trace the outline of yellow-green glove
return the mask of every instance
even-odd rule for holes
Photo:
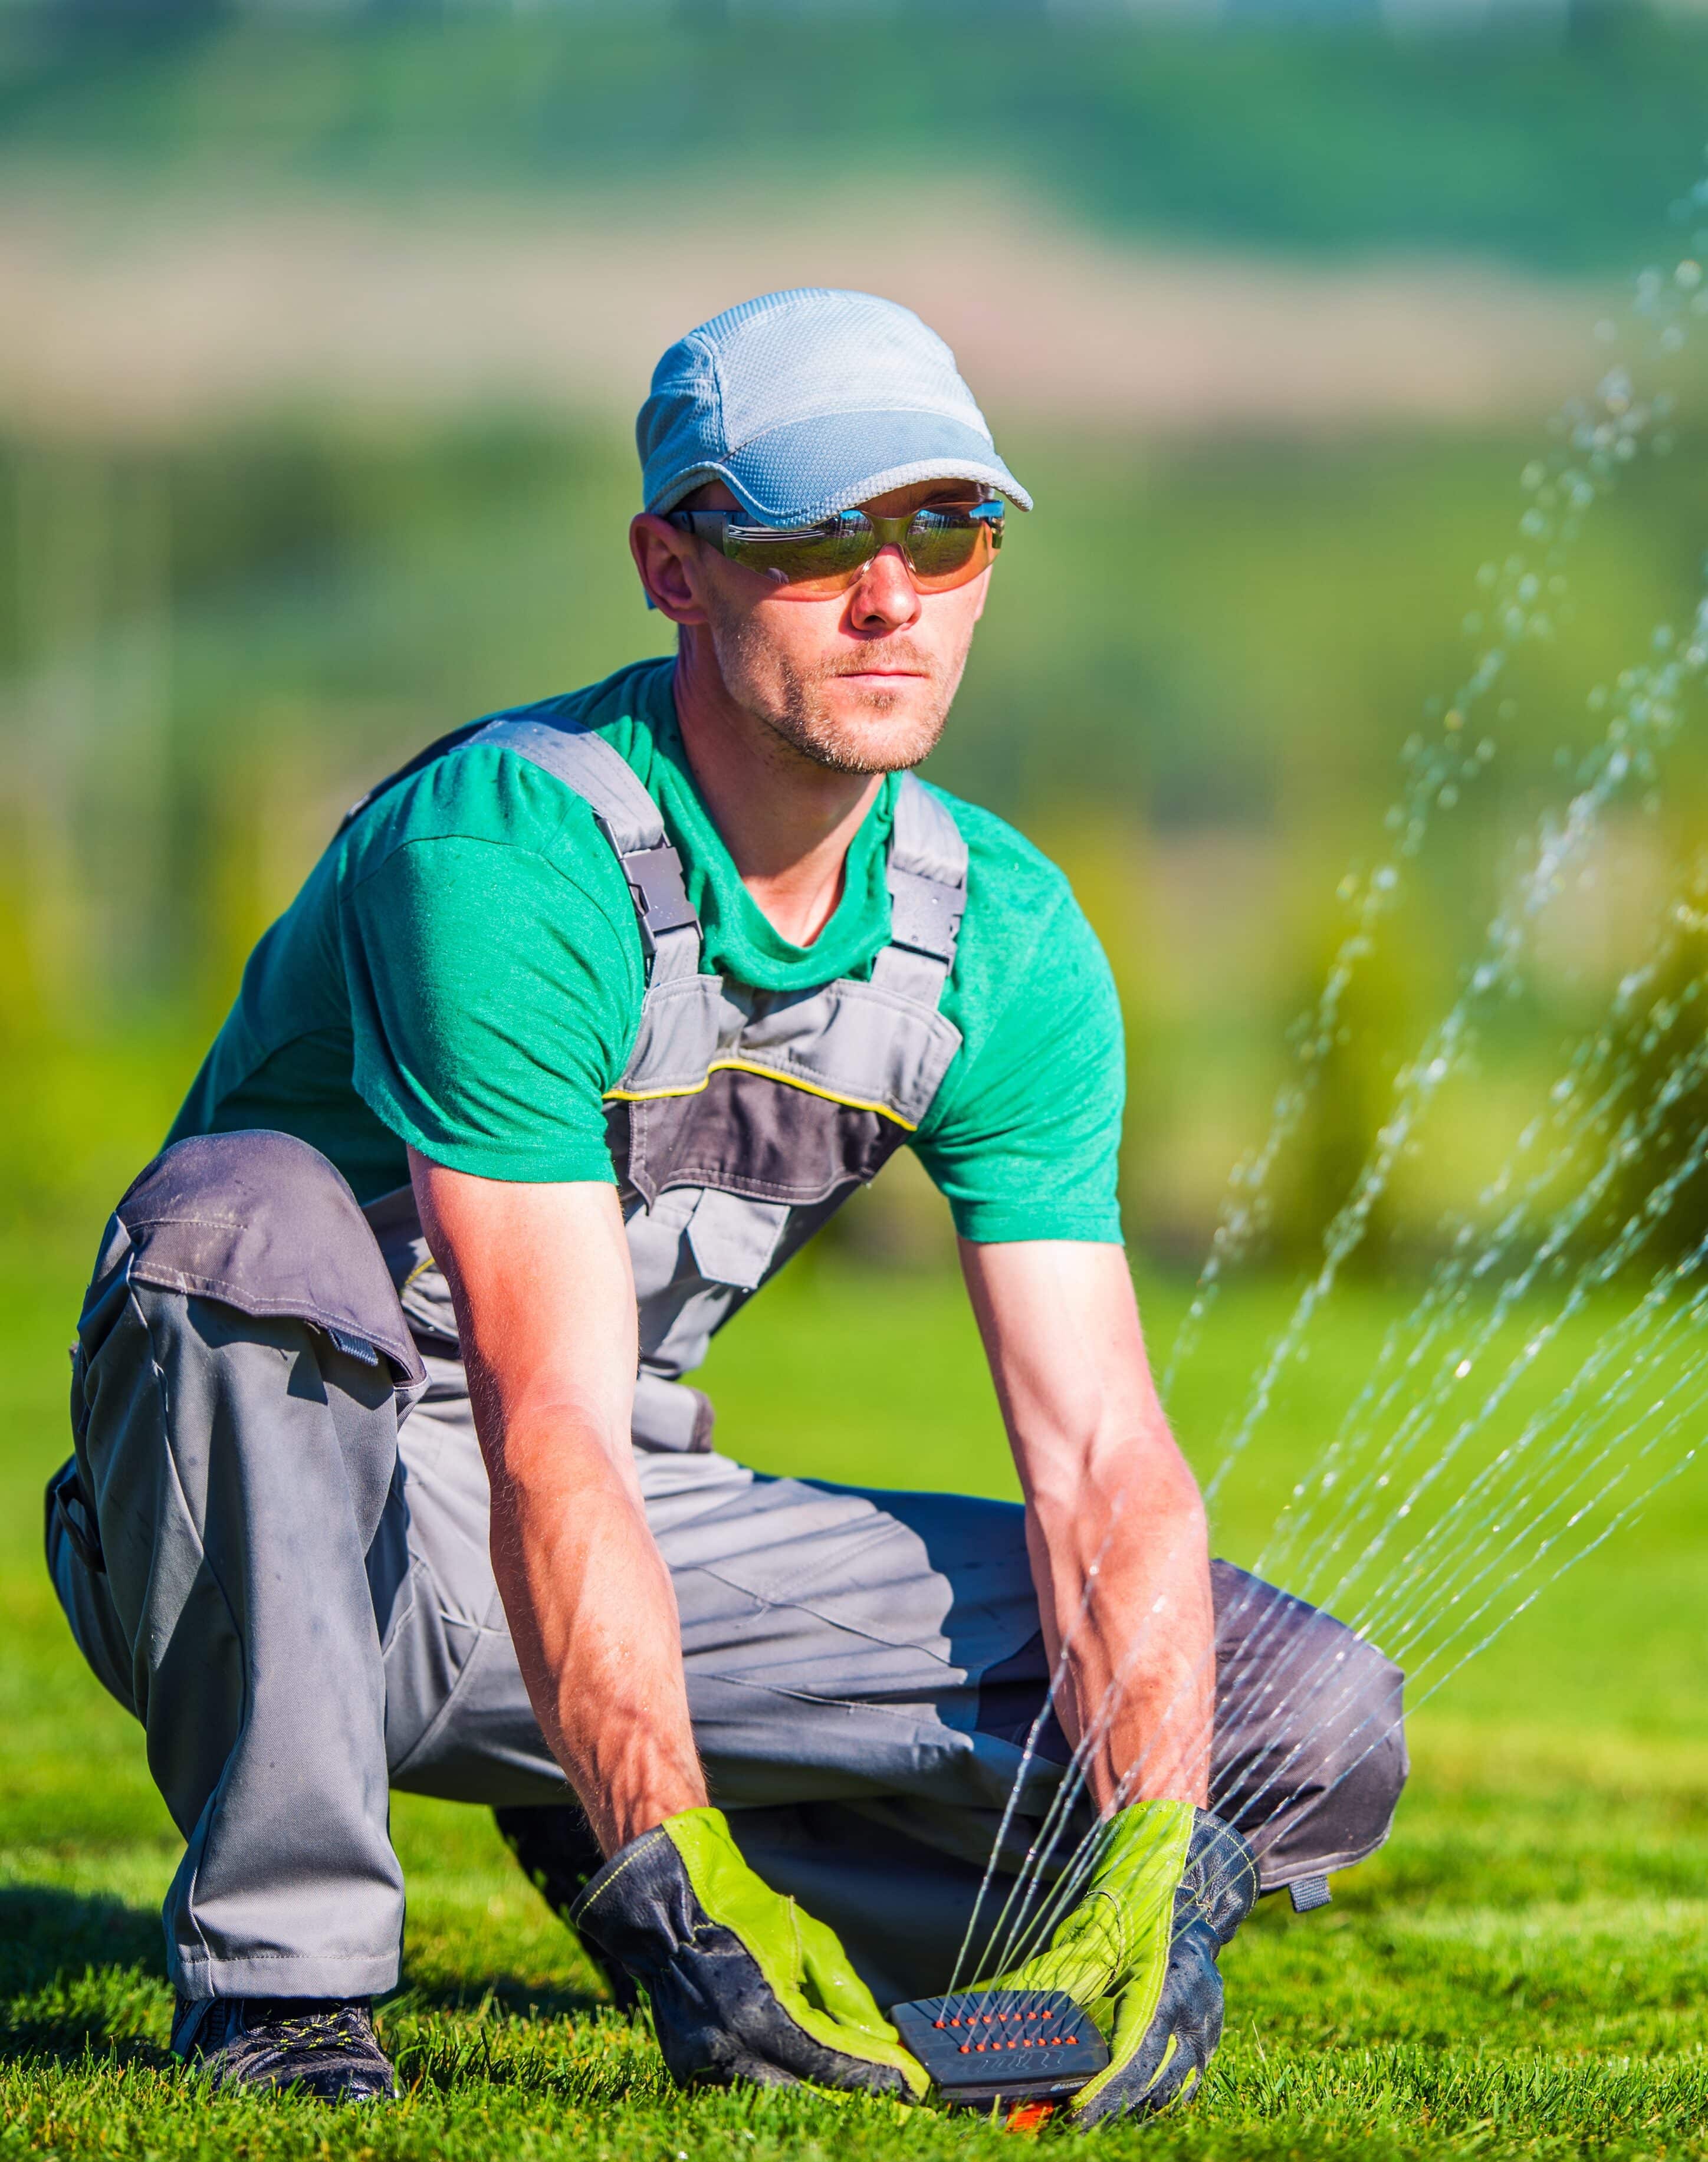
[[[679,1813],[619,1851],[589,1882],[569,1912],[572,1925],[621,1966],[646,1994],[666,2066],[679,2084],[786,2086],[803,2082],[918,2098],[927,2092],[929,2078],[881,2013],[833,1931],[765,1885],[743,1859],[721,1811],[703,1807]]]
[[[1194,2093],[1221,2036],[1224,1996],[1216,1958],[1250,1910],[1257,1892],[1256,1865],[1242,1836],[1209,1813],[1183,1802],[1161,1800],[1132,1804],[1105,1825],[1090,1873],[1045,1951],[981,1987],[1065,1990],[1096,2024],[1110,2046],[1110,2063],[1073,2098],[1064,2122],[1085,2128],[1119,2116],[1145,2116]]]

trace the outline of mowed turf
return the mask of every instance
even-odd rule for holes
[[[1229,2031],[1206,2093],[1190,2113],[1099,2135],[1099,2151],[1183,2156],[1694,2154],[1708,2151],[1708,1692],[1702,1641],[1708,1487],[1694,1472],[1552,1593],[1422,1712],[1411,1736],[1415,1769],[1393,1841],[1376,1860],[1336,1880],[1334,1906],[1303,1919],[1267,1901],[1225,1956]],[[482,1811],[399,1798],[393,1823],[410,1888],[404,1987],[379,2014],[408,2092],[396,2108],[339,2113],[309,2103],[216,2099],[180,2078],[164,2051],[169,2012],[156,1910],[179,1845],[147,1779],[138,1729],[99,1691],[71,1645],[39,1565],[39,1486],[64,1450],[65,1350],[81,1257],[19,1251],[0,1258],[0,1606],[8,1629],[0,1701],[0,2154],[457,2157],[858,2158],[992,2153],[1015,2137],[975,2121],[797,2093],[677,2096],[644,2028],[616,2018],[568,1937],[518,1876]],[[808,1261],[727,1333],[713,1365],[723,1445],[760,1466],[897,1485],[1014,1491],[991,1397],[958,1286],[935,1277],[860,1274]],[[1305,1388],[1288,1392],[1226,1494],[1217,1543],[1236,1559],[1252,1555],[1329,1403],[1373,1358],[1393,1299],[1338,1294]],[[1184,1439],[1205,1445],[1237,1398],[1282,1309],[1268,1292],[1226,1304],[1176,1404]],[[1146,1301],[1157,1340],[1167,1344],[1179,1294],[1160,1287]]]

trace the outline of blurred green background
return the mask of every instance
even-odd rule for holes
[[[626,565],[633,413],[655,353],[691,321],[767,285],[873,285],[915,305],[949,337],[1039,508],[1016,526],[936,779],[997,807],[1065,863],[1110,948],[1130,1018],[1127,1221],[1138,1246],[1176,1267],[1203,1253],[1235,1158],[1261,1138],[1294,1014],[1311,1000],[1347,919],[1336,881],[1379,860],[1401,747],[1470,671],[1478,566],[1507,557],[1548,414],[1597,381],[1632,272],[1686,248],[1708,108],[1708,28],[1690,15],[1612,7],[1167,13],[1074,7],[22,8],[0,22],[0,1224],[87,1242],[168,1121],[256,934],[287,901],[347,799],[425,739],[478,712],[582,682],[661,644]],[[1585,526],[1562,598],[1473,723],[1488,764],[1430,843],[1351,1000],[1348,1031],[1276,1183],[1275,1253],[1304,1256],[1386,1115],[1391,1073],[1444,1006],[1574,752],[1597,731],[1585,699],[1695,605],[1702,404],[1690,352],[1668,361],[1678,411]],[[1658,802],[1616,810],[1589,870],[1539,931],[1534,970],[1483,1047],[1476,1085],[1383,1209],[1370,1256],[1408,1265],[1476,1195],[1559,1056],[1641,946],[1698,824],[1704,782],[1685,742]],[[940,1251],[943,1216],[904,1175],[844,1235],[890,1258]]]

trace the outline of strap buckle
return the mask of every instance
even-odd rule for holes
[[[891,901],[891,943],[948,964],[953,961],[965,901],[965,890],[892,865],[887,875]]]
[[[666,932],[697,925],[697,917],[686,892],[681,859],[676,849],[666,843],[657,846],[624,854],[620,859],[626,878],[636,903],[637,913],[649,937],[655,940]]]

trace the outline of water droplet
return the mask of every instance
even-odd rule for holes
[[[1467,1358],[1460,1360],[1455,1369],[1455,1378],[1463,1379],[1471,1372],[1472,1361]]]

